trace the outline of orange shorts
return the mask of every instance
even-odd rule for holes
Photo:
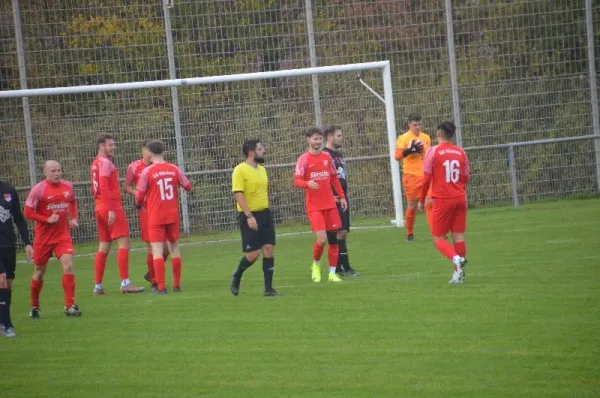
[[[108,225],[108,209],[104,207],[96,208],[95,213],[99,239],[102,242],[110,242],[119,238],[129,236],[129,228],[127,218],[123,208],[121,207],[115,210],[116,218],[112,225]]]
[[[402,180],[403,188],[407,201],[418,201],[420,198],[423,176],[410,175],[404,174]],[[427,194],[427,198],[431,198],[431,184],[429,190]]]
[[[327,209],[308,212],[307,215],[312,228],[312,232],[321,231],[338,231],[342,226],[340,216],[337,207],[335,208]]]
[[[445,236],[448,231],[455,233],[464,233],[466,229],[467,203],[465,197],[457,197],[459,198],[442,199],[438,198],[434,200],[432,209],[431,230],[431,234],[438,237]]]
[[[33,246],[34,254],[33,261],[35,266],[40,267],[46,266],[53,253],[56,258],[60,259],[64,255],[68,254],[73,255],[74,251],[72,242],[71,238],[65,238],[65,239],[55,243],[51,244],[37,244],[34,240]]]
[[[140,238],[142,242],[149,243],[150,241],[149,236],[148,215],[148,211],[145,207],[138,211],[139,218],[140,234]]]
[[[177,222],[169,224],[157,225],[150,225],[148,228],[148,235],[149,241],[154,243],[167,241],[171,243],[176,243],[180,236],[180,224],[178,220]]]

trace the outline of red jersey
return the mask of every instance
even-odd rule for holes
[[[126,185],[131,186],[132,184],[137,185],[139,178],[141,174],[144,169],[150,166],[144,163],[143,159],[141,159],[133,162],[128,165],[125,181]],[[146,208],[145,203],[144,204],[141,210]]]
[[[466,188],[471,170],[467,156],[463,149],[455,145],[448,143],[442,143],[429,149],[425,156],[423,167],[424,174],[425,173],[421,196],[423,202],[423,189],[426,195],[425,184],[429,189],[429,183],[433,183],[431,197],[434,198],[446,199],[460,197],[466,195]]]
[[[334,197],[333,189],[340,194],[340,199],[345,199],[333,160],[327,152],[323,151],[316,155],[308,151],[299,157],[295,170],[295,186],[305,188],[306,193],[305,200],[307,212],[330,209],[337,207]],[[320,185],[318,189],[314,189],[308,188],[307,184],[311,179]]]
[[[110,159],[104,156],[98,155],[91,165],[91,172],[92,194],[96,202],[96,208],[108,207],[109,211],[113,211],[118,208],[122,207],[122,201],[119,183],[119,174],[117,169]]]
[[[145,168],[140,175],[136,187],[138,193],[136,199],[136,205],[140,206],[146,198],[146,203],[148,210],[149,226],[171,224],[179,221],[178,190],[179,185],[187,191],[191,190],[191,184],[185,175],[176,165],[166,162],[164,163],[157,163]]]
[[[35,228],[35,240],[36,244],[49,245],[66,240],[70,240],[69,225],[69,215],[71,219],[77,219],[77,202],[71,182],[63,180],[55,184],[48,181],[44,180],[33,187],[28,195],[25,206],[25,218],[36,221]],[[52,224],[46,222],[52,214],[56,214],[60,217],[57,222]]]

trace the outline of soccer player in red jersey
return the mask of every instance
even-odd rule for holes
[[[117,260],[121,282],[120,290],[123,294],[142,292],[144,288],[133,285],[129,279],[129,228],[125,212],[123,207],[119,183],[119,172],[111,160],[114,156],[115,146],[115,138],[109,134],[102,134],[97,138],[98,154],[91,166],[91,173],[92,193],[95,200],[95,213],[99,239],[99,248],[95,258],[95,280],[94,295],[104,295],[103,279],[107,257],[110,251],[111,243],[116,240],[118,245]]]
[[[143,170],[152,164],[151,159],[151,154],[146,145],[152,140],[147,139],[142,142],[142,158],[131,163],[128,167],[126,177],[123,186],[123,190],[135,198],[137,194],[135,187]],[[153,291],[157,289],[157,284],[154,275],[154,267],[152,249],[148,235],[148,211],[144,203],[138,211],[140,230],[141,240],[147,244],[147,254],[146,258],[147,272],[144,276],[144,279],[151,283]],[[164,246],[163,257],[165,262],[168,257],[168,248],[165,242]]]
[[[157,294],[167,294],[165,283],[165,261],[163,257],[163,242],[168,242],[173,274],[173,292],[181,292],[180,282],[182,262],[178,242],[180,231],[179,209],[178,202],[178,187],[182,187],[187,191],[191,190],[191,184],[184,174],[177,166],[164,161],[165,144],[159,140],[153,140],[146,146],[151,153],[152,165],[144,169],[139,178],[137,185],[136,207],[140,208],[145,201],[148,211],[148,233],[153,252],[154,272],[158,287]]]
[[[453,276],[449,283],[454,284],[463,283],[465,278],[464,269],[466,262],[466,247],[464,235],[466,228],[467,205],[466,198],[466,188],[470,174],[470,165],[466,154],[462,148],[452,144],[456,128],[452,122],[444,122],[438,126],[437,136],[439,144],[429,149],[425,157],[423,168],[424,174],[418,210],[422,211],[430,184],[432,188],[433,207],[431,221],[431,232],[434,244],[440,252],[454,263],[454,271]],[[454,247],[444,238],[449,230],[452,234]]]
[[[328,257],[330,270],[328,280],[332,282],[341,282],[342,280],[336,273],[339,251],[337,239],[337,232],[342,226],[332,187],[339,195],[339,202],[343,211],[347,211],[347,202],[332,158],[328,153],[322,151],[323,143],[323,133],[321,129],[314,127],[307,129],[306,135],[308,146],[308,151],[301,155],[297,162],[295,170],[295,186],[305,189],[306,194],[305,199],[307,215],[313,231],[316,235],[316,241],[313,247],[312,280],[318,284],[321,280],[320,260],[324,250],[325,243],[328,242]]]
[[[47,160],[43,168],[46,179],[33,187],[29,193],[26,201],[24,214],[26,218],[35,222],[33,250],[33,260],[35,268],[30,287],[30,299],[31,303],[30,318],[35,319],[40,317],[39,300],[48,261],[53,253],[59,260],[63,269],[62,284],[64,292],[65,305],[64,314],[70,317],[77,317],[83,315],[75,303],[75,277],[73,271],[73,246],[69,230],[78,227],[77,214],[77,202],[73,190],[72,183],[61,179],[62,172],[60,164],[53,160]]]

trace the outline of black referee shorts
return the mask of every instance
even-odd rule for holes
[[[9,248],[0,248],[0,274],[6,273],[6,279],[15,279],[16,261],[16,248],[12,247],[13,248],[7,247]]]
[[[337,207],[340,217],[342,228],[341,226],[340,230],[344,230],[348,232],[350,231],[350,203],[347,198],[348,209],[344,212],[339,204],[338,203]]]
[[[251,229],[248,225],[247,218],[244,213],[239,213],[239,220],[242,242],[242,248],[244,252],[252,252],[260,249],[265,245],[269,244],[274,245],[276,244],[275,230],[273,218],[269,208],[261,211],[252,212],[256,220],[258,226],[258,230]]]

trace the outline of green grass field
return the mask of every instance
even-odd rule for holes
[[[518,209],[477,209],[469,214],[467,283],[459,286],[448,285],[453,266],[436,252],[426,235],[423,215],[418,219],[417,242],[406,244],[401,230],[390,228],[353,230],[349,240],[350,260],[362,276],[337,285],[311,283],[309,270],[312,235],[281,236],[277,245],[275,285],[286,297],[262,298],[262,268],[259,262],[245,274],[240,297],[233,297],[228,289],[231,274],[240,256],[240,243],[234,242],[184,247],[183,293],[159,297],[148,294],[125,296],[118,294],[118,275],[113,255],[107,268],[107,297],[93,297],[93,258],[84,256],[76,258],[78,304],[85,314],[77,320],[62,315],[63,300],[58,262],[51,263],[41,299],[42,319],[28,320],[28,296],[31,265],[20,263],[14,292],[13,318],[19,336],[15,339],[0,339],[0,394],[4,397],[124,397],[128,396],[325,397],[434,397],[600,396],[600,199],[540,203]],[[145,267],[143,251],[132,252],[131,267],[134,281],[141,282]],[[370,224],[386,225],[387,220],[370,220]]]

